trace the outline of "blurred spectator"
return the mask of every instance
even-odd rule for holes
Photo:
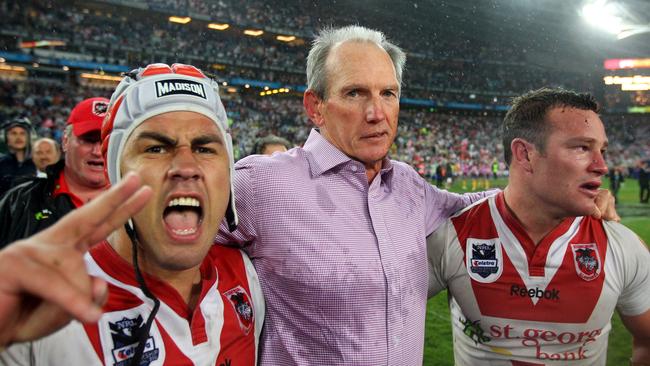
[[[34,142],[33,147],[34,152],[33,155],[33,160],[37,170],[37,177],[41,177],[43,178],[47,176],[45,172],[47,166],[54,164],[60,160],[60,152],[58,144],[56,141],[50,138],[40,138]]]
[[[623,169],[617,166],[610,169],[609,174],[609,178],[610,186],[609,188],[613,195],[617,204],[618,202],[618,193],[624,181]]]
[[[278,136],[270,134],[262,138],[258,139],[255,143],[252,154],[256,154],[271,155],[275,152],[285,152],[291,148],[291,145],[288,140]]]
[[[639,162],[639,170],[638,177],[640,189],[640,203],[648,203],[650,198],[650,171],[649,164],[647,160]]]
[[[13,187],[20,178],[28,176],[34,176],[36,173],[36,168],[31,158],[31,143],[32,125],[28,118],[20,117],[11,120],[3,126],[4,139],[8,149],[8,153],[4,156],[0,158],[0,197],[12,187]]]
[[[107,186],[100,140],[101,126],[110,100],[103,98],[90,98],[79,103],[72,111],[65,129],[63,141],[64,158],[57,163],[46,168],[47,178],[35,178],[12,189],[0,200],[0,234],[0,248],[14,241],[29,236],[50,226],[68,212],[84,204],[99,195]]]

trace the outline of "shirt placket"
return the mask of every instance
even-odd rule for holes
[[[387,365],[399,365],[404,363],[400,353],[403,328],[403,323],[400,315],[402,306],[400,292],[399,272],[398,267],[397,258],[394,252],[394,246],[387,231],[388,229],[385,217],[391,213],[390,209],[384,206],[389,204],[388,200],[384,199],[384,184],[381,179],[379,174],[373,181],[368,190],[368,207],[373,227],[377,240],[381,263],[386,282],[386,323],[387,357]]]

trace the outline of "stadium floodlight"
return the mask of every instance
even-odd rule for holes
[[[617,36],[618,40],[622,39],[639,34],[646,33],[650,32],[650,25],[640,26],[642,25],[636,25],[638,26],[633,26],[628,29],[621,31]]]
[[[275,38],[279,41],[286,42],[291,42],[295,40],[296,38],[295,36],[291,36],[279,35]]]
[[[26,71],[26,68],[21,66],[3,65],[5,64],[1,65],[0,66],[0,71],[5,71],[22,72]]]
[[[582,17],[590,24],[607,32],[615,35],[619,40],[639,34],[650,32],[650,24],[643,25],[636,22],[621,3],[613,2],[606,0],[591,0],[583,6],[581,13]]]
[[[192,19],[191,18],[187,16],[183,17],[177,16],[170,16],[169,19],[170,22],[181,24],[186,24],[190,22],[191,22]]]
[[[624,28],[623,20],[621,16],[621,9],[619,4],[610,2],[606,0],[597,0],[586,3],[582,9],[581,15],[587,22],[608,32],[614,34],[620,33]]]
[[[81,78],[86,79],[96,80],[107,81],[119,82],[124,78],[120,76],[115,76],[103,74],[81,73],[80,76]]]
[[[216,30],[222,31],[227,29],[231,26],[229,24],[223,23],[210,23],[206,26],[211,29]]]
[[[245,29],[243,33],[246,35],[255,37],[260,36],[265,32],[262,30]]]

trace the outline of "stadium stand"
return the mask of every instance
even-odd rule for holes
[[[223,86],[224,101],[232,123],[233,135],[239,158],[250,151],[255,139],[270,134],[283,136],[298,146],[304,142],[311,126],[303,112],[301,94],[305,84],[304,63],[313,30],[330,25],[361,23],[380,28],[407,50],[409,59],[405,75],[399,136],[392,153],[396,158],[410,162],[424,175],[433,178],[439,164],[451,164],[455,175],[489,175],[493,161],[503,160],[498,127],[509,98],[525,91],[543,86],[560,86],[577,90],[594,91],[597,79],[590,75],[548,68],[528,62],[520,51],[522,44],[467,38],[460,34],[442,34],[442,25],[429,24],[430,37],[418,37],[423,29],[411,29],[405,24],[381,24],[381,19],[342,15],[323,5],[291,0],[284,6],[275,6],[267,1],[255,0],[242,7],[238,1],[161,0],[68,2],[36,0],[28,2],[0,1],[0,11],[6,16],[0,30],[0,57],[19,59],[26,67],[28,76],[0,77],[0,116],[2,120],[17,114],[26,115],[38,126],[38,134],[60,140],[61,131],[71,107],[80,100],[92,96],[109,96],[114,83],[84,83],[79,73],[103,70],[113,75],[150,62],[186,62],[210,70]],[[648,118],[630,115],[604,115],[612,143],[609,158],[612,165],[634,166],[637,160],[650,156],[650,127]],[[625,105],[635,95],[610,93],[605,98],[605,106]],[[62,41],[58,47],[21,48],[21,42],[35,40]],[[289,93],[262,97],[258,94],[269,87],[289,87]],[[191,16],[193,21],[185,25],[169,22],[169,15]],[[248,28],[267,30],[263,37],[242,36],[241,30]],[[222,32],[205,27],[208,22],[229,23],[229,29]],[[298,39],[287,43],[274,39],[278,34],[294,34]],[[36,60],[49,60],[51,64],[35,65]],[[498,174],[507,174],[501,162]],[[647,99],[636,102],[647,106]]]

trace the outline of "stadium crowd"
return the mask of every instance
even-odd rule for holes
[[[2,44],[7,51],[20,52],[17,40],[46,39],[54,38],[66,42],[56,51],[67,52],[66,57],[96,62],[130,66],[155,62],[191,62],[224,78],[239,77],[295,85],[304,85],[304,62],[312,29],[338,23],[372,23],[373,19],[329,17],[327,9],[319,9],[319,17],[304,15],[304,5],[273,7],[259,0],[245,7],[237,6],[228,1],[209,2],[189,1],[153,1],[135,2],[154,10],[145,16],[138,12],[138,6],[128,7],[112,6],[111,12],[96,10],[69,4],[39,0],[34,2],[1,2],[1,9],[7,20],[3,26]],[[526,62],[519,44],[485,43],[451,34],[441,38],[434,32],[431,37],[416,37],[420,29],[412,29],[405,24],[377,24],[398,43],[406,45],[409,53],[409,66],[405,72],[405,97],[430,99],[440,102],[461,102],[495,104],[505,104],[504,99],[541,86],[561,86],[576,90],[593,90],[590,79],[574,73],[548,69]],[[251,23],[269,27],[274,24],[281,24],[295,34],[305,33],[305,39],[288,43],[280,42],[271,37],[247,37],[235,32],[217,32],[193,22],[184,25],[168,22],[169,9],[207,15],[212,19],[227,21],[243,28]],[[292,19],[288,22],[278,22],[277,19]]]
[[[400,113],[399,132],[391,153],[394,158],[410,163],[423,176],[433,179],[439,178],[439,167],[450,167],[444,178],[452,178],[505,176],[507,172],[503,159],[503,147],[498,137],[502,116],[450,111],[445,113],[423,108],[403,108]],[[231,122],[236,160],[248,155],[252,152],[255,140],[270,134],[284,137],[296,146],[301,146],[307,138],[312,125],[303,111],[302,101],[299,97],[292,95],[261,97],[254,93],[231,94],[224,93],[224,104]],[[55,83],[2,81],[0,85],[0,116],[4,121],[18,115],[25,116],[31,120],[37,136],[53,138],[60,142],[66,119],[74,105],[84,99],[94,96],[110,97],[110,91]],[[638,161],[650,157],[650,141],[643,136],[650,136],[650,125],[645,117],[604,115],[603,119],[607,127],[610,143],[608,154],[608,162],[611,168],[620,167],[625,168],[625,175],[636,175]],[[480,189],[482,185],[476,184],[473,189]]]
[[[0,10],[6,15],[0,36],[0,45],[5,52],[24,52],[18,47],[19,41],[52,38],[65,41],[66,45],[55,49],[66,53],[66,58],[128,66],[157,62],[189,62],[212,71],[217,80],[246,79],[281,83],[285,85],[304,85],[304,64],[309,40],[315,29],[331,24],[360,21],[352,15],[335,17],[326,7],[315,12],[298,0],[291,6],[277,7],[260,0],[254,0],[254,6],[241,7],[231,0],[208,1],[180,0],[141,0],[127,6],[99,1],[94,4],[110,3],[112,11],[63,2],[38,0],[33,2],[0,2]],[[594,90],[593,79],[584,75],[547,69],[527,62],[519,44],[486,44],[457,35],[413,37],[421,29],[411,29],[405,24],[381,24],[387,34],[408,47],[409,63],[404,80],[403,98],[430,100],[439,106],[449,102],[478,103],[485,105],[505,105],[513,95],[542,86],[556,87],[561,86],[577,90]],[[445,177],[464,176],[503,176],[508,172],[502,161],[502,145],[497,140],[500,117],[449,111],[438,113],[423,107],[403,109],[400,115],[400,133],[391,152],[396,158],[410,162],[422,176],[440,179],[442,166]],[[108,89],[91,89],[60,78],[39,78],[26,82],[0,81],[0,116],[4,119],[19,114],[31,118],[37,136],[51,137],[60,142],[66,117],[76,103],[92,96],[110,97]],[[298,146],[306,140],[311,127],[298,96],[262,98],[250,91],[242,94],[224,94],[224,102],[232,122],[236,159],[251,153],[255,140],[269,134],[282,136]],[[643,117],[623,117],[605,116],[612,142],[608,161],[612,167],[628,167],[632,175],[638,160],[649,157],[648,125]],[[169,14],[197,14],[241,27],[278,25],[304,37],[304,42],[281,43],[269,37],[246,37],[234,32],[216,32],[192,23],[184,26],[167,21]],[[625,104],[626,97],[610,92],[604,101],[608,107]],[[144,8],[152,10],[151,16],[143,17],[137,10]],[[371,24],[375,19],[362,19]]]

